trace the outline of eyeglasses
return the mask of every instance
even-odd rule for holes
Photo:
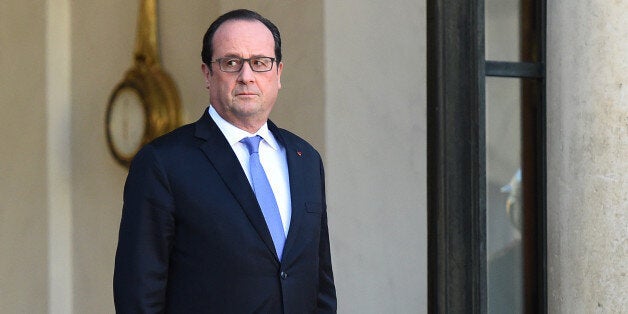
[[[247,59],[235,57],[228,57],[224,58],[219,58],[209,63],[218,63],[221,71],[229,73],[239,72],[242,68],[245,61],[249,64],[250,68],[255,72],[266,72],[271,70],[276,59],[269,57],[255,57]]]

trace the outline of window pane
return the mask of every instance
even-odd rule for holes
[[[507,61],[516,62],[521,61],[520,54],[520,28],[521,24],[520,17],[520,4],[521,0],[485,0],[485,56],[486,60],[499,61]]]
[[[521,99],[521,79],[486,77],[486,129],[487,209],[487,277],[488,313],[522,313],[523,288],[521,230],[522,223],[521,206],[520,174],[521,164],[521,115],[520,111]]]

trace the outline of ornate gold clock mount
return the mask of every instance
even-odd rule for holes
[[[108,146],[113,156],[121,165],[128,167],[131,161],[140,148],[151,140],[181,125],[181,114],[179,94],[172,79],[161,67],[159,58],[157,32],[156,0],[141,0],[138,14],[137,35],[133,66],[125,73],[125,77],[114,89],[110,97],[106,114],[106,131]]]

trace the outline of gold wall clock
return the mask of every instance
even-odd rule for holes
[[[181,110],[179,94],[171,77],[162,69],[159,59],[157,36],[157,29],[156,0],[141,0],[138,14],[137,35],[133,66],[125,73],[125,77],[117,85],[110,96],[106,112],[106,131],[108,146],[113,156],[121,165],[128,167],[132,159],[142,146],[151,140],[181,125]]]

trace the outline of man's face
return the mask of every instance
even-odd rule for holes
[[[209,91],[211,104],[222,117],[236,126],[252,133],[256,132],[266,121],[276,100],[281,84],[280,79],[283,63],[274,64],[272,70],[265,72],[253,72],[247,61],[239,72],[229,73],[221,71],[218,63],[203,64],[202,68]],[[259,21],[251,21],[233,20],[226,22],[219,27],[215,33],[212,41],[213,47],[213,60],[228,57],[250,58],[255,57],[268,57],[275,58],[273,37],[269,29]]]

